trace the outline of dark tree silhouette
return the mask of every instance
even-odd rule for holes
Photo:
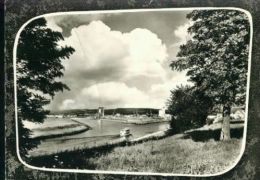
[[[74,48],[66,46],[64,48],[57,43],[64,39],[61,33],[52,30],[46,26],[46,21],[43,17],[33,21],[26,26],[21,33],[20,36],[17,49],[17,96],[19,131],[19,143],[21,155],[26,155],[29,150],[37,146],[39,142],[30,138],[30,130],[25,128],[21,120],[26,120],[38,123],[42,123],[48,112],[43,106],[47,105],[57,92],[62,91],[65,89],[70,90],[67,86],[56,79],[63,76],[63,72],[64,68],[62,64],[62,60],[66,59],[74,52]]]
[[[168,101],[168,112],[172,115],[171,126],[174,134],[179,133],[181,133],[187,130],[200,127],[206,124],[206,119],[208,115],[208,113],[212,110],[213,106],[213,103],[211,99],[205,95],[206,94],[195,87],[187,86],[180,86],[175,89],[171,91],[171,95]]]
[[[186,44],[181,46],[178,55],[179,58],[171,63],[171,67],[176,70],[182,70],[187,69],[187,75],[194,84],[198,88],[205,92],[207,96],[211,97],[214,103],[223,106],[223,122],[221,135],[221,139],[226,140],[230,139],[230,116],[231,106],[241,104],[245,105],[245,100],[247,77],[248,61],[250,33],[249,34],[250,28],[248,18],[245,13],[235,10],[206,10],[204,11],[193,11],[186,16],[194,23],[188,28],[188,31],[192,37]]]

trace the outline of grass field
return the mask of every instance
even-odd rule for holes
[[[177,136],[167,137],[167,138],[155,141],[150,141],[127,147],[116,147],[109,153],[96,157],[88,159],[88,163],[100,170],[125,171],[152,172],[170,173],[193,174],[208,174],[217,173],[223,171],[232,165],[239,156],[241,144],[241,139],[233,139],[225,142],[210,140],[206,142],[195,142],[190,139],[175,138]]]

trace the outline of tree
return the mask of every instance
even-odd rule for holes
[[[221,134],[221,139],[226,140],[230,139],[230,117],[231,105],[245,104],[245,99],[247,78],[249,43],[250,38],[249,33],[250,28],[247,16],[242,12],[235,10],[206,10],[200,11],[196,10],[191,12],[186,16],[194,23],[187,29],[191,36],[191,40],[187,41],[186,45],[181,45],[177,60],[171,62],[171,67],[176,70],[182,70],[187,69],[187,75],[194,84],[198,88],[205,92],[205,94],[211,98],[215,104],[221,105],[223,108],[223,122]]]
[[[213,104],[211,100],[211,98],[207,97],[204,92],[201,91],[195,87],[187,86],[180,86],[175,89],[171,91],[171,96],[169,100],[168,101],[168,111],[172,116],[171,126],[173,130],[173,133],[180,133],[185,131],[186,130],[200,127],[206,124],[206,119],[208,115],[208,113],[212,110],[213,106]]]
[[[66,89],[69,90],[67,86],[56,79],[63,76],[63,72],[64,68],[61,62],[68,57],[74,52],[74,48],[66,46],[64,48],[57,43],[64,39],[60,32],[53,31],[46,26],[46,21],[43,17],[33,21],[24,28],[20,35],[17,50],[17,96],[19,136],[19,146],[21,155],[26,155],[29,150],[37,146],[40,143],[30,138],[30,130],[25,128],[22,122],[24,119],[32,122],[41,123],[49,112],[43,108],[47,105],[57,92],[62,91]]]

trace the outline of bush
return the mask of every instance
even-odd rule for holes
[[[169,100],[168,101],[168,112],[172,115],[171,126],[172,130],[173,128],[173,133],[180,133],[190,129],[197,128],[202,126],[206,124],[206,119],[210,111],[212,110],[213,106],[212,100],[208,97],[201,91],[200,90],[190,86],[180,86],[175,89],[171,91],[171,96]]]

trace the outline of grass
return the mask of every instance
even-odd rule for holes
[[[82,158],[81,155],[90,150],[87,149],[93,149],[96,147],[102,146],[106,146],[107,144],[111,144],[111,142],[118,142],[119,138],[119,135],[112,135],[108,136],[99,136],[88,138],[90,137],[79,138],[75,138],[65,139],[60,141],[50,140],[50,142],[46,144],[39,144],[40,150],[31,150],[28,155],[34,159],[39,159],[35,157],[39,157],[40,161],[44,161],[39,163],[40,164],[45,164],[45,162],[47,162],[47,166],[49,164],[53,164],[51,161],[51,157],[55,155],[60,155],[62,159],[65,158],[74,156],[77,157]],[[44,158],[49,158],[50,156],[50,162],[44,160],[46,159]],[[69,158],[67,164],[71,164]]]
[[[231,124],[231,135],[232,139],[228,141],[219,141],[221,124],[216,124],[188,131],[183,134],[169,135],[161,139],[156,138],[148,140],[144,142],[141,141],[136,143],[126,145],[126,143],[104,144],[101,146],[93,144],[93,148],[75,148],[69,151],[58,152],[55,154],[29,158],[28,164],[40,167],[59,168],[104,170],[117,171],[146,172],[172,173],[183,174],[191,174],[195,175],[200,174],[213,174],[222,172],[234,164],[239,156],[243,135],[243,124]],[[86,146],[89,147],[89,142]],[[82,142],[81,144],[85,146]]]
[[[50,138],[59,137],[67,135],[72,135],[81,133],[86,131],[89,130],[89,127],[81,125],[70,125],[66,127],[60,127],[48,129],[49,128],[38,130],[34,130],[31,136],[31,138],[42,140],[43,139]]]
[[[32,138],[41,140],[44,139],[58,137],[67,135],[71,135],[81,133],[90,129],[90,127],[84,124],[68,118],[46,118],[43,123],[35,123],[27,121],[23,121],[24,124],[26,128],[30,129],[32,132],[30,136]]]
[[[49,117],[45,119],[43,123],[35,123],[28,121],[23,121],[24,126],[27,128],[32,130],[37,129],[53,128],[56,127],[65,126],[78,124],[78,123],[73,121],[69,118],[51,118]]]
[[[40,167],[61,168],[104,170],[117,171],[148,172],[175,173],[184,174],[211,174],[218,173],[225,170],[229,167],[234,164],[239,155],[241,148],[241,139],[237,139],[235,138],[228,141],[216,141],[212,139],[205,141],[200,141],[196,142],[191,139],[185,139],[185,135],[181,134],[171,136],[158,140],[152,140],[138,144],[127,146],[123,143],[119,145],[111,145],[103,146],[91,149],[74,149],[74,151],[68,151],[60,153],[33,158],[28,163],[32,165]]]
[[[239,155],[240,151],[241,141],[240,139],[234,139],[225,142],[210,140],[206,142],[195,142],[190,139],[177,138],[174,136],[167,138],[155,141],[150,141],[127,147],[116,147],[109,153],[101,155],[101,156],[88,159],[88,162],[100,170],[123,171],[153,172],[170,173],[193,174],[211,174],[220,172],[231,166]]]

